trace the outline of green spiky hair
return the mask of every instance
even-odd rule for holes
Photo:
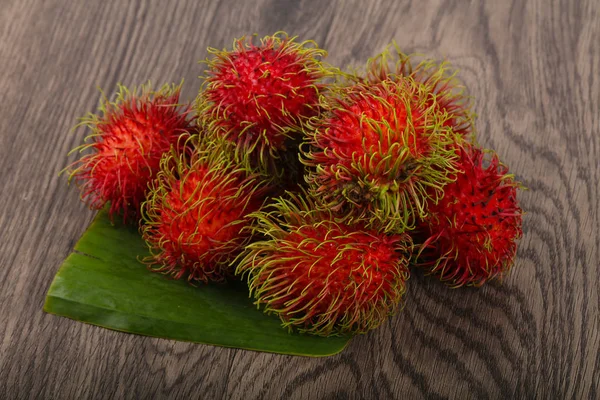
[[[207,70],[203,86],[196,100],[196,108],[200,124],[207,127],[208,131],[236,144],[235,156],[239,162],[249,168],[256,168],[266,174],[282,177],[288,172],[280,160],[286,151],[296,151],[302,136],[302,127],[307,119],[318,114],[318,97],[323,85],[320,80],[328,73],[319,60],[327,54],[312,41],[296,42],[294,37],[289,37],[284,33],[279,32],[273,35],[262,38],[257,46],[250,38],[235,39],[232,50],[220,50],[209,48],[212,58],[206,60]]]
[[[421,58],[414,55],[407,55],[400,50],[396,43],[392,42],[383,52],[368,60],[364,72],[355,72],[355,79],[373,84],[390,79],[394,80],[404,77],[410,77],[423,86],[424,92],[428,93],[430,98],[429,102],[437,104],[438,111],[449,115],[444,123],[456,132],[471,140],[475,139],[475,128],[474,123],[476,116],[472,110],[472,97],[466,94],[465,87],[458,77],[458,70],[447,61],[440,62],[429,59],[423,59],[414,65],[414,58]]]
[[[161,157],[178,140],[179,136],[194,128],[187,117],[190,105],[179,105],[180,85],[165,85],[155,92],[148,83],[138,88],[130,90],[120,84],[112,102],[103,93],[97,113],[88,113],[76,127],[85,126],[91,132],[85,139],[86,143],[70,152],[86,153],[62,172],[69,172],[69,182],[74,180],[80,189],[82,198],[92,209],[99,209],[110,203],[109,215],[122,214],[125,220],[137,223],[140,204],[144,200],[148,184],[158,171]]]
[[[318,201],[320,207],[334,212],[339,220],[349,223],[361,222],[370,228],[399,233],[412,228],[418,219],[426,215],[428,201],[434,202],[443,195],[443,186],[452,180],[457,156],[451,146],[460,138],[444,125],[449,116],[436,110],[436,104],[429,103],[430,97],[426,89],[409,76],[395,79],[387,79],[376,84],[360,83],[338,89],[336,96],[321,97],[322,117],[311,120],[311,129],[306,132],[308,142],[302,149],[302,159],[309,169],[306,179],[312,194]]]
[[[358,226],[351,226],[336,222],[330,213],[317,210],[311,198],[287,193],[290,199],[277,198],[267,210],[252,214],[256,220],[255,231],[265,239],[251,243],[240,257],[236,273],[247,277],[250,293],[255,298],[255,304],[267,314],[276,314],[281,320],[283,326],[300,332],[324,336],[343,334],[363,333],[378,326],[400,306],[408,274],[408,256],[412,249],[412,243],[408,235],[387,235]]]
[[[181,145],[165,155],[161,161],[161,169],[151,186],[147,201],[142,206],[143,224],[141,230],[151,254],[143,260],[154,271],[169,274],[177,279],[186,276],[191,281],[222,281],[234,272],[229,270],[230,264],[251,237],[243,228],[250,224],[247,214],[258,210],[264,201],[267,182],[236,164],[229,153],[227,147],[206,137],[191,136]]]

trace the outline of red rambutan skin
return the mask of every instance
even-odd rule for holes
[[[447,148],[457,140],[451,131],[443,127],[445,117],[436,113],[419,90],[418,85],[410,78],[404,78],[396,81],[388,80],[373,84],[359,84],[341,90],[341,95],[326,102],[323,115],[312,122],[314,130],[309,132],[309,149],[303,149],[303,161],[310,169],[306,178],[314,195],[324,207],[346,217],[349,221],[367,221],[367,225],[390,231],[401,232],[414,225],[416,216],[424,214],[428,198],[436,199],[441,192],[441,187],[449,181],[456,155]]]
[[[412,248],[412,243],[406,234],[388,236],[359,226],[350,226],[334,222],[330,216],[314,210],[310,202],[303,202],[292,196],[293,202],[280,198],[272,213],[258,213],[258,231],[269,239],[248,245],[243,258],[239,263],[236,273],[248,275],[249,287],[258,307],[264,307],[264,312],[276,314],[281,318],[284,327],[295,328],[300,332],[326,336],[337,334],[363,333],[378,326],[399,307],[405,288],[405,283],[409,276],[407,254]]]
[[[519,186],[508,172],[508,168],[500,163],[498,158],[494,153],[486,160],[486,153],[478,148],[466,144],[457,150],[460,156],[459,168],[463,172],[456,175],[456,180],[444,187],[445,194],[443,198],[429,207],[429,216],[422,221],[419,230],[421,234],[428,238],[422,247],[421,262],[443,280],[456,287],[466,285],[479,286],[496,277],[500,277],[509,270],[513,263],[517,248],[517,241],[522,235],[522,211],[517,202],[517,190]]]
[[[109,215],[122,214],[125,221],[136,221],[139,215],[140,204],[144,201],[149,183],[158,172],[161,156],[184,134],[192,128],[187,118],[188,107],[179,105],[180,86],[170,86],[166,85],[157,92],[152,91],[148,84],[137,90],[131,91],[120,85],[116,100],[112,103],[105,96],[101,102],[99,114],[90,114],[82,119],[81,125],[87,126],[92,132],[86,139],[92,142],[78,147],[73,151],[91,151],[67,168],[70,174],[69,181],[73,179],[80,188],[82,199],[93,209],[99,209],[110,203]]]
[[[418,82],[422,91],[428,95],[427,106],[434,106],[438,113],[448,114],[443,125],[466,138],[473,138],[475,131],[474,125],[475,115],[471,109],[471,97],[466,94],[464,86],[457,77],[458,71],[453,68],[449,62],[436,62],[432,60],[424,60],[413,66],[412,56],[404,54],[393,42],[384,52],[368,60],[364,80],[372,85],[389,79],[396,80],[409,77]]]
[[[318,113],[318,97],[323,84],[318,83],[325,73],[318,60],[327,53],[317,48],[313,41],[298,43],[284,34],[276,34],[262,39],[260,45],[255,45],[251,39],[242,38],[235,41],[232,51],[209,50],[215,57],[207,62],[208,68],[204,89],[200,92],[197,102],[199,118],[209,130],[237,144],[239,149],[238,157],[249,161],[253,167],[272,168],[272,158],[278,158],[278,152],[283,151],[301,136],[301,126],[309,118]]]
[[[258,210],[262,205],[267,187],[258,178],[233,164],[223,149],[201,142],[200,147],[189,154],[177,155],[174,151],[166,155],[161,162],[161,168],[148,196],[148,201],[143,204],[143,216],[142,235],[152,255],[143,260],[155,271],[168,274],[177,280],[185,276],[191,282],[222,282],[233,275],[229,265],[250,238],[250,234],[242,229],[250,224],[247,214]]]
[[[344,163],[349,167],[352,163],[352,156],[361,155],[370,151],[377,152],[372,163],[376,164],[380,162],[383,156],[391,150],[396,158],[400,155],[401,148],[406,148],[413,158],[426,156],[430,152],[429,139],[425,134],[426,124],[426,109],[415,102],[411,107],[406,105],[406,99],[397,94],[404,90],[411,91],[409,86],[392,84],[388,82],[353,92],[349,92],[347,96],[338,101],[339,107],[331,110],[331,114],[322,123],[328,131],[323,134],[315,137],[315,144],[321,148],[330,148],[334,154],[323,154],[323,161],[328,164]],[[415,134],[404,134],[408,127],[414,129]],[[392,110],[395,114],[395,118],[389,118]],[[370,124],[363,121],[368,120],[375,122]]]

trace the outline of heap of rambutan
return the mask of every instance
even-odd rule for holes
[[[448,116],[430,104],[430,94],[423,91],[418,83],[409,77],[394,76],[374,84],[360,82],[348,87],[344,87],[335,95],[323,98],[323,115],[311,122],[312,130],[307,131],[308,145],[303,150],[304,162],[309,168],[306,178],[314,197],[318,199],[321,208],[334,211],[338,218],[349,223],[364,222],[369,227],[389,232],[401,232],[414,226],[419,218],[426,215],[428,202],[434,202],[443,195],[443,186],[451,181],[456,155],[449,147],[457,140],[455,133],[445,125]]]
[[[259,45],[244,37],[235,41],[232,50],[210,50],[207,72],[193,108],[178,105],[180,87],[166,86],[154,93],[148,86],[131,93],[121,86],[114,102],[103,99],[99,115],[90,114],[82,123],[92,129],[91,142],[77,149],[92,151],[67,169],[82,189],[82,198],[96,209],[110,202],[110,215],[121,213],[130,221],[137,217],[150,254],[142,260],[154,271],[195,282],[222,282],[235,275],[246,280],[257,307],[280,318],[284,327],[299,332],[324,336],[363,333],[379,326],[402,305],[411,262],[452,286],[479,285],[504,274],[512,266],[521,232],[522,212],[517,203],[519,184],[495,155],[474,145],[475,128],[470,99],[451,65],[427,60],[416,63],[393,45],[367,62],[364,72],[346,74],[320,61],[326,53],[310,41],[296,42],[296,38],[278,33],[261,39]],[[186,115],[195,111],[191,124]]]
[[[319,61],[327,53],[311,41],[297,42],[281,32],[262,38],[259,45],[255,45],[250,37],[234,40],[233,49],[229,51],[208,50],[214,57],[206,62],[208,66],[204,86],[197,99],[196,106],[200,123],[212,133],[236,144],[236,158],[247,168],[255,168],[267,174],[281,177],[285,173],[289,180],[289,174],[300,174],[296,155],[285,158],[284,153],[288,151],[294,153],[302,137],[302,128],[308,119],[318,114],[318,97],[323,86],[321,79],[327,74]],[[282,164],[284,158],[287,165]]]
[[[234,162],[227,146],[204,138],[192,137],[186,140],[181,152],[174,148],[162,158],[156,180],[152,183],[148,199],[142,206],[142,235],[152,254],[143,260],[155,271],[168,274],[177,279],[184,277],[191,281],[214,282],[223,282],[228,276],[232,276],[231,263],[251,237],[245,229],[250,223],[248,214],[257,210],[262,206],[268,186],[255,174],[250,174]]]
[[[180,86],[166,85],[154,92],[148,84],[131,91],[120,85],[114,102],[103,96],[98,114],[91,113],[82,119],[80,124],[88,127],[92,132],[86,139],[92,142],[78,147],[72,152],[90,151],[68,167],[69,181],[74,180],[81,190],[81,197],[92,209],[101,209],[105,204],[110,203],[109,215],[122,214],[125,220],[137,221],[140,204],[144,201],[148,185],[158,171],[161,157],[173,144],[177,143],[179,136],[193,128],[187,118],[188,106],[179,106]]]
[[[336,222],[331,214],[318,210],[308,196],[299,196],[288,194],[291,199],[277,198],[269,209],[252,214],[258,220],[254,230],[266,239],[249,244],[237,268],[237,273],[247,276],[251,294],[266,313],[276,314],[282,321],[284,327],[295,328],[300,332],[327,336],[332,334],[363,333],[378,326],[398,308],[405,290],[405,283],[408,277],[408,258],[413,244],[407,234],[388,235],[356,225],[352,226]]]
[[[508,172],[508,168],[500,163],[497,156],[491,152],[486,160],[486,152],[476,147],[466,144],[457,148],[460,157],[458,164],[459,171],[456,175],[455,180],[444,187],[445,196],[435,204],[430,205],[427,217],[421,221],[417,234],[423,238],[420,261],[428,270],[453,286],[472,285],[479,286],[493,278],[501,276],[512,266],[516,250],[516,240],[521,237],[522,211],[518,205],[516,196],[519,185]]]

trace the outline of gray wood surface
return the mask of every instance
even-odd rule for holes
[[[211,1],[119,1],[1,0],[0,5],[0,355],[0,398],[218,398],[268,399],[359,398],[599,398],[599,350],[600,146],[600,2],[596,0],[418,1],[396,0],[315,1],[235,0]],[[43,313],[44,296],[56,271],[93,216],[59,172],[68,162],[67,151],[82,142],[85,130],[71,131],[77,117],[96,109],[100,87],[110,93],[119,81],[129,86],[151,80],[156,83],[185,80],[184,99],[193,99],[200,85],[198,60],[206,58],[206,46],[229,47],[235,37],[256,32],[263,36],[280,30],[316,41],[330,52],[329,61],[341,66],[358,65],[395,39],[404,50],[447,59],[457,65],[475,101],[480,144],[494,148],[528,189],[520,198],[527,213],[516,266],[504,282],[477,289],[452,290],[416,272],[410,280],[405,309],[381,328],[353,340],[348,349],[338,356],[316,359],[275,355],[177,342],[119,333]]]

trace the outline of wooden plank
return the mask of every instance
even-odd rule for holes
[[[0,13],[0,92],[4,95],[0,111],[0,227],[0,398],[129,398],[133,397],[272,398],[593,398],[599,396],[600,345],[599,328],[600,170],[600,3],[595,0],[544,0],[492,2],[378,0],[296,1],[89,1],[85,2],[6,0]],[[195,98],[207,46],[226,48],[235,37],[256,32],[262,35],[280,30],[316,41],[330,52],[329,61],[340,66],[359,65],[394,38],[404,50],[447,59],[457,65],[475,101],[480,144],[494,148],[530,190],[520,196],[525,210],[524,233],[515,268],[503,283],[476,289],[451,290],[417,272],[410,279],[405,310],[380,329],[354,340],[341,355],[325,359],[308,359],[197,345],[123,334],[58,318],[42,313],[45,294],[58,267],[93,217],[58,173],[69,161],[65,153],[84,139],[84,130],[70,131],[77,118],[96,107],[99,97],[97,85],[110,92],[116,85],[185,80],[184,99]]]

